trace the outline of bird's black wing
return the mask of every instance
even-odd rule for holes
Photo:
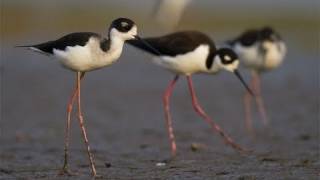
[[[96,37],[100,38],[100,35],[96,34],[97,33],[85,32],[79,32],[75,33],[72,33],[64,36],[59,39],[53,41],[49,41],[44,43],[34,45],[18,46],[16,47],[31,47],[39,50],[45,53],[53,54],[53,49],[64,50],[69,46],[77,46],[77,45],[81,46],[85,46],[91,37]],[[107,46],[104,42],[102,45],[101,43],[101,48],[107,48],[108,44]]]
[[[212,40],[206,35],[200,32],[194,31],[185,31],[183,32],[178,32],[163,36],[159,37],[147,38],[143,39],[144,41],[150,45],[151,46],[148,46],[144,43],[138,40],[132,40],[126,41],[130,44],[140,49],[150,53],[157,56],[161,55],[164,56],[175,56],[180,54],[184,54],[193,50],[202,44],[207,44],[214,50],[215,50],[215,46]]]
[[[257,42],[259,39],[259,31],[257,30],[249,30],[243,33],[238,37],[233,40],[229,41],[228,40],[228,44],[232,46],[236,44],[237,43],[239,43],[244,46],[250,46]]]

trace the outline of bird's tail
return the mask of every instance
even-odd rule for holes
[[[49,55],[49,53],[47,53],[38,48],[36,45],[17,45],[13,47],[18,48],[28,48],[26,49],[31,50],[45,55]]]

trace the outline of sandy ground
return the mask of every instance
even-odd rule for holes
[[[258,114],[254,114],[255,137],[245,133],[242,100],[244,89],[233,74],[222,73],[217,76],[199,75],[194,76],[195,85],[200,101],[210,116],[240,144],[253,150],[251,154],[243,155],[226,146],[217,134],[213,134],[207,124],[193,111],[185,79],[181,78],[174,92],[171,103],[171,108],[178,148],[178,156],[173,160],[160,167],[155,165],[171,156],[165,124],[161,98],[165,88],[173,76],[169,73],[149,63],[150,56],[140,54],[132,48],[126,47],[126,51],[119,62],[112,67],[89,73],[83,82],[83,108],[90,142],[94,154],[98,172],[103,178],[118,179],[236,179],[241,180],[264,179],[318,179],[320,171],[319,148],[319,61],[318,57],[304,54],[298,51],[291,51],[285,63],[280,69],[266,75],[262,78],[267,108],[271,122],[269,128],[264,128]],[[59,67],[55,61],[44,56],[20,49],[6,48],[4,55],[1,104],[2,108],[1,124],[0,179],[90,179],[87,157],[81,137],[76,117],[73,118],[71,144],[71,169],[79,175],[69,177],[57,175],[63,159],[63,144],[66,104],[74,82],[74,74]],[[205,147],[193,152],[190,147],[192,143],[198,143]],[[248,73],[244,71],[245,79],[249,79]]]

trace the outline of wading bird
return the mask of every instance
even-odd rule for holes
[[[191,75],[195,73],[204,73],[213,74],[217,73],[221,70],[229,71],[235,74],[245,86],[249,92],[251,92],[237,69],[239,62],[237,55],[232,49],[226,48],[216,49],[214,42],[206,35],[200,32],[194,31],[184,31],[170,34],[159,37],[146,38],[141,41],[133,40],[129,40],[128,43],[138,48],[155,56],[153,60],[154,63],[172,72],[175,76],[173,80],[171,81],[164,94],[163,99],[165,112],[165,116],[171,147],[172,156],[176,156],[176,146],[175,137],[173,131],[171,116],[169,110],[169,101],[174,87],[180,75],[186,76],[194,110],[211,126],[212,130],[217,132],[224,139],[227,144],[240,151],[247,151],[237,144],[207,115],[198,102],[192,82]]]
[[[269,27],[263,27],[265,28],[249,30],[243,33],[238,37],[228,42],[229,44],[239,56],[239,58],[247,68],[251,70],[252,75],[252,79],[250,83],[250,87],[251,87],[256,96],[254,97],[260,114],[264,124],[266,125],[268,124],[268,120],[263,99],[261,93],[261,88],[260,75],[262,72],[269,71],[276,68],[280,66],[284,59],[286,52],[286,46],[284,42],[281,38],[279,34]],[[252,97],[247,93],[245,93],[244,97],[245,117],[246,127],[249,132],[253,132],[252,124],[251,109],[251,103]]]
[[[71,114],[74,102],[77,97],[78,107],[78,119],[89,158],[92,175],[96,176],[96,171],[93,156],[90,149],[80,103],[81,97],[80,91],[81,87],[81,81],[86,72],[102,68],[110,65],[117,61],[121,54],[125,41],[131,39],[139,39],[137,35],[137,27],[132,20],[125,18],[118,18],[112,22],[108,30],[108,37],[105,38],[98,34],[90,32],[77,32],[66,35],[56,40],[34,45],[18,46],[19,47],[26,47],[40,53],[57,58],[64,67],[75,72],[76,72],[76,86],[67,105],[67,117],[65,133],[64,161],[61,174],[71,174],[68,168],[68,161],[69,157],[68,155],[70,128]]]

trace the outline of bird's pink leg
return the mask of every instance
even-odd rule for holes
[[[60,173],[61,175],[66,173],[67,174],[72,175],[72,174],[68,169],[68,164],[69,156],[68,152],[69,146],[70,132],[71,114],[73,107],[74,101],[76,97],[78,91],[77,89],[77,85],[76,88],[73,90],[72,95],[68,103],[67,108],[67,118],[65,132],[65,139],[64,156],[64,161],[62,169]],[[82,73],[81,75],[81,79],[83,78],[85,73]],[[77,82],[77,78],[78,74],[76,77],[76,84]]]
[[[266,111],[263,98],[261,92],[261,83],[259,75],[257,72],[253,72],[252,74],[253,82],[253,89],[256,94],[255,98],[258,108],[258,110],[261,116],[262,120],[264,124],[264,125],[268,125],[268,120]]]
[[[169,104],[170,97],[172,93],[174,86],[179,77],[180,76],[176,75],[173,80],[172,80],[167,88],[163,97],[163,100],[165,112],[165,116],[168,133],[171,145],[171,150],[172,156],[173,158],[176,154],[176,150],[177,148],[176,146],[174,134],[172,125],[172,121],[170,113]]]
[[[244,100],[245,116],[245,123],[247,131],[251,134],[253,133],[252,117],[251,106],[252,106],[251,102],[252,98],[250,93],[247,90],[244,95]],[[251,90],[252,88],[253,90],[252,83],[253,85],[253,81],[252,79],[249,86]]]
[[[83,137],[87,150],[87,151],[89,157],[90,165],[93,177],[97,175],[96,172],[95,166],[92,153],[91,152],[89,144],[85,127],[84,122],[83,115],[81,109],[81,90],[80,92],[81,86],[81,72],[77,72],[77,86],[78,94],[77,92],[78,98],[78,114],[79,122]]]
[[[249,151],[243,148],[239,145],[235,143],[233,139],[232,139],[212,120],[204,111],[199,104],[194,90],[192,81],[191,76],[187,76],[188,84],[190,92],[192,99],[192,104],[196,112],[211,126],[212,130],[218,132],[219,135],[224,139],[225,143],[229,145],[235,149],[240,151],[242,152],[246,152]]]

